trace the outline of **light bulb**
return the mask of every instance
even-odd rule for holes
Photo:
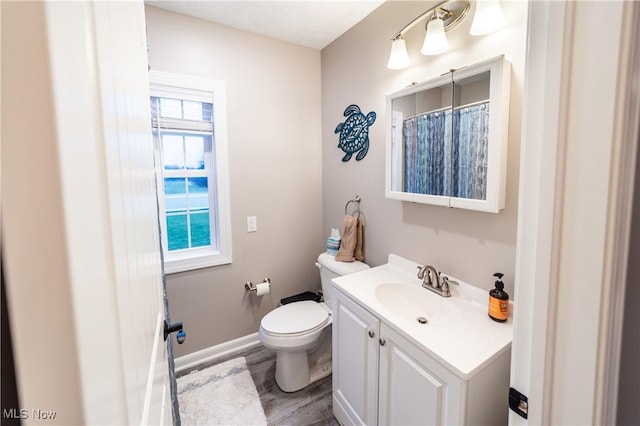
[[[424,55],[433,55],[441,53],[447,50],[449,46],[445,33],[443,19],[437,18],[429,21],[423,45],[420,52]]]
[[[410,61],[406,47],[406,43],[404,39],[398,38],[393,40],[391,47],[391,52],[388,61],[387,68],[392,69],[401,69],[406,68],[410,65]]]
[[[472,35],[483,35],[495,31],[504,26],[505,20],[503,12],[501,8],[499,0],[477,0],[474,18],[469,33]]]

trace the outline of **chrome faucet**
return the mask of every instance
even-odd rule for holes
[[[418,266],[419,270],[417,276],[423,280],[422,287],[426,288],[438,294],[443,297],[451,297],[450,284],[458,285],[458,282],[451,280],[446,276],[442,275],[432,265],[426,265],[424,266]]]
[[[423,282],[422,286],[426,288],[440,288],[439,272],[433,266],[429,265],[418,267],[419,271],[417,275]]]

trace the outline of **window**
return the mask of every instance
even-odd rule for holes
[[[225,93],[223,83],[198,78],[151,71],[150,76],[151,111],[162,238],[166,272],[171,273],[211,266],[231,263],[231,245],[226,134]]]

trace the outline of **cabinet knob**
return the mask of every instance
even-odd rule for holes
[[[379,339],[379,342],[380,346],[384,346],[386,343],[387,342],[383,339]]]
[[[374,331],[370,330],[368,332],[369,337],[372,338],[376,335],[375,334]]]

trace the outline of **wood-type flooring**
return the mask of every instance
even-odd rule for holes
[[[289,393],[283,392],[277,385],[275,381],[275,375],[276,353],[261,345],[244,351],[234,353],[216,360],[214,363],[200,365],[193,369],[202,369],[237,357],[244,356],[249,370],[256,386],[269,425],[312,426],[335,426],[339,425],[332,412],[332,375],[316,382],[297,392]],[[179,377],[189,372],[185,371],[175,375]]]

